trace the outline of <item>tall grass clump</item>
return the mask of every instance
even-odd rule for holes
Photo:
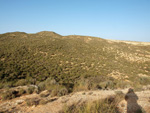
[[[117,107],[117,106],[122,99],[122,97],[120,96],[111,96],[105,99],[99,100],[92,102],[85,102],[79,105],[73,104],[72,106],[66,107],[66,109],[61,113],[120,113]]]

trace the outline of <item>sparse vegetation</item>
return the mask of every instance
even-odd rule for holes
[[[19,88],[18,94],[21,95],[25,94],[26,92],[26,90],[25,90],[21,88],[20,90]]]
[[[31,86],[27,89],[27,94],[32,94],[34,92],[35,88]]]
[[[61,88],[58,93],[57,95],[59,96],[63,96],[68,94],[68,92],[67,88],[63,87],[65,88]]]
[[[105,40],[100,38],[84,36],[78,36],[74,35],[68,36],[62,36],[57,34],[53,32],[42,32],[35,34],[29,34],[21,32],[14,32],[12,33],[6,33],[0,35],[0,88],[9,88],[18,86],[29,85],[35,85],[39,88],[35,90],[39,93],[44,90],[50,91],[52,96],[62,96],[74,91],[87,90],[92,90],[96,89],[100,90],[132,87],[147,85],[150,83],[150,55],[149,51],[150,49],[150,45],[134,45],[121,42],[117,42]],[[34,87],[31,87],[25,92],[29,94],[35,92]],[[24,90],[18,92],[20,94],[24,93]]]
[[[16,97],[18,92],[17,91],[7,90],[6,91],[2,93],[2,100],[8,100],[12,99]]]
[[[107,98],[108,99],[93,101],[95,102],[86,102],[79,105],[73,105],[69,107],[66,107],[62,113],[119,113],[119,111],[117,107],[118,104],[123,98],[115,96],[111,96]]]

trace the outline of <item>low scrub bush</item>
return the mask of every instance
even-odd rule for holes
[[[81,81],[78,81],[77,85],[76,83],[73,90],[76,91],[86,91],[92,89],[92,85],[89,81],[89,80],[84,79],[86,80],[82,79]]]
[[[35,88],[36,87],[29,86],[29,88],[27,90],[27,94],[32,94],[34,92]]]
[[[15,84],[15,86],[22,86],[27,84],[27,81],[24,79],[20,79],[22,80],[18,80]]]
[[[53,91],[52,89],[51,96],[53,97],[58,95],[59,90],[58,89],[54,89]]]
[[[45,90],[46,88],[45,83],[44,82],[40,82],[38,85],[38,90],[41,91]]]
[[[134,85],[134,91],[142,91],[143,90],[143,86],[139,84],[138,83],[135,87]]]
[[[1,82],[0,84],[0,89],[4,88],[3,87],[3,84]]]
[[[2,93],[2,100],[8,100],[12,99],[16,97],[18,92],[16,91],[8,90]]]
[[[75,104],[69,107],[66,107],[64,111],[61,113],[119,113],[119,111],[117,107],[118,103],[120,102],[122,98],[121,98],[114,96],[110,96],[109,98],[105,99],[92,102],[87,102],[79,105],[75,105]]]
[[[141,83],[139,84],[146,85],[150,83],[150,77],[139,77],[139,81]]]
[[[18,93],[20,96],[26,93],[26,90],[25,90],[21,88],[22,89],[19,89]]]
[[[66,88],[62,86],[58,85],[59,86],[54,86],[56,87],[52,90],[51,94],[52,98],[54,96],[63,96],[68,94],[68,92],[67,88]]]
[[[59,96],[63,96],[68,94],[68,92],[67,88],[63,87],[65,88],[61,88],[58,93],[57,95]]]

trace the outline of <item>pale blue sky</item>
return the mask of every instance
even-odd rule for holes
[[[100,37],[107,39],[127,40],[138,41],[145,41],[150,42],[150,0],[0,0],[0,33],[2,33],[18,31],[30,33],[35,33],[41,31],[53,31],[59,34],[64,35],[84,35]]]

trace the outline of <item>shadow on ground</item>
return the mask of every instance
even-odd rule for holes
[[[135,91],[131,88],[130,88],[125,96],[125,100],[127,101],[127,113],[144,113],[144,112],[141,106],[137,103],[138,97],[134,92]]]

